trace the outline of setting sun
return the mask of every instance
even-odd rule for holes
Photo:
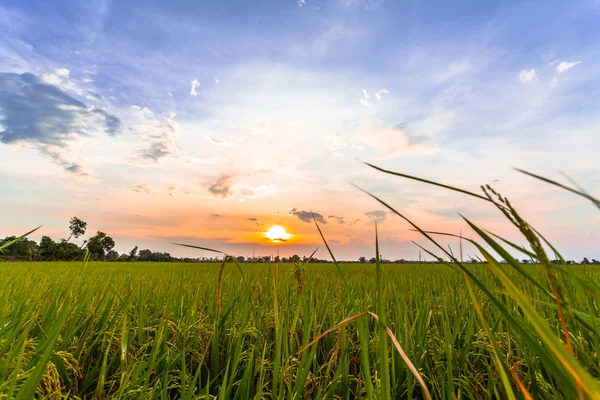
[[[292,237],[292,235],[287,232],[286,231],[284,227],[275,225],[277,226],[271,226],[265,234],[266,237],[274,242],[284,242],[288,240],[288,239]]]

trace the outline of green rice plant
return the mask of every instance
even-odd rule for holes
[[[0,277],[0,398],[219,399],[319,399],[323,398],[460,399],[552,399],[597,398],[600,373],[600,271],[594,266],[567,265],[557,249],[516,211],[512,204],[486,187],[483,194],[474,196],[499,210],[521,233],[522,241],[510,241],[464,217],[470,235],[426,231],[401,212],[377,197],[372,196],[426,238],[429,244],[417,244],[420,254],[440,262],[389,264],[379,259],[380,232],[375,232],[376,263],[340,263],[332,252],[322,226],[314,223],[334,263],[244,263],[223,253],[222,263],[126,263],[82,262],[3,262]],[[474,244],[481,261],[470,264],[436,239],[441,235]],[[537,264],[521,265],[514,254],[534,260]]]
[[[572,310],[563,296],[562,291],[553,272],[551,263],[542,245],[542,240],[558,254],[554,247],[523,219],[507,199],[488,186],[482,186],[483,196],[468,191],[432,181],[383,169],[370,164],[366,164],[382,172],[430,184],[463,193],[490,202],[517,228],[531,248],[531,252],[526,251],[529,256],[544,266],[548,283],[552,292],[564,342],[557,338],[551,327],[536,310],[532,301],[518,286],[516,282],[490,253],[475,241],[471,241],[486,260],[491,270],[501,282],[506,292],[510,294],[519,307],[526,320],[537,336],[533,335],[525,330],[519,329],[522,339],[532,344],[539,339],[546,348],[536,346],[539,352],[538,356],[547,360],[552,368],[553,375],[581,399],[585,396],[591,398],[600,398],[600,388],[596,377],[592,376],[589,370],[576,359],[570,337],[569,327],[562,307],[566,307],[572,316],[577,310]],[[533,277],[522,268],[517,260],[490,235],[463,216],[463,218],[476,234],[512,268],[523,275],[543,290],[547,292]],[[453,264],[461,268],[465,274],[465,279],[470,279],[479,286],[490,298],[495,299],[494,295],[451,254],[447,251],[426,232],[421,229],[406,217],[389,205],[375,196],[363,190],[388,209],[408,222],[449,258]],[[519,170],[521,172],[579,195],[591,201],[594,205],[599,206],[600,202],[580,189],[573,189],[546,178],[525,171]],[[512,391],[507,384],[503,366],[498,365],[508,397],[513,397]],[[518,378],[513,376],[526,397],[532,397]],[[497,302],[499,308],[508,316],[510,312]],[[488,335],[496,352],[497,347],[492,336]],[[516,318],[511,318],[515,325],[521,323]],[[560,257],[564,266],[564,259]],[[502,242],[509,243],[501,238]],[[441,260],[438,256],[431,254]],[[571,275],[563,270],[567,275]]]

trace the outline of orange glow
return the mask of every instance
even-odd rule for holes
[[[276,226],[271,226],[265,234],[266,237],[274,242],[284,242],[288,240],[288,239],[292,237],[292,235],[287,232],[286,231],[282,226],[274,225]]]

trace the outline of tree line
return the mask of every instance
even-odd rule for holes
[[[102,231],[98,231],[92,236],[84,240],[81,245],[74,244],[70,239],[83,237],[87,230],[87,223],[77,217],[72,217],[69,224],[69,237],[55,241],[48,236],[42,236],[39,243],[29,238],[25,238],[0,251],[0,258],[4,261],[74,261],[83,259],[85,252],[89,252],[91,260],[110,261],[171,261],[180,260],[173,257],[168,253],[154,252],[147,249],[139,251],[137,245],[129,253],[121,254],[114,250],[115,244],[114,239]],[[11,242],[17,236],[8,236],[0,241],[0,247],[5,243]]]
[[[74,238],[77,239],[84,236],[87,230],[87,223],[77,217],[72,217],[69,222],[69,236],[56,241],[47,236],[42,236],[39,243],[31,239],[25,238],[5,248],[0,250],[0,260],[7,261],[74,261],[83,259],[84,255],[88,250],[91,260],[126,262],[136,261],[155,262],[222,262],[218,257],[174,257],[166,252],[155,252],[148,249],[139,250],[138,245],[127,253],[119,254],[115,249],[115,240],[101,231],[86,239],[80,246],[70,241]],[[296,254],[289,257],[269,256],[248,257],[236,256],[237,261],[248,263],[255,262],[271,262],[296,263],[307,260],[306,256],[301,257]],[[599,265],[600,261],[585,257],[579,262],[568,260],[567,264]],[[417,261],[404,259],[388,260],[380,256],[380,263],[416,263]],[[359,257],[357,261],[343,261],[347,263],[376,263],[376,258]],[[9,236],[0,240],[0,248],[4,244],[14,240],[17,236]],[[330,263],[331,261],[314,257],[308,262],[315,263]],[[486,261],[470,258],[466,263],[480,263]],[[440,261],[428,261],[420,260],[419,263],[436,263]],[[524,259],[521,263],[526,264],[532,263],[531,260]],[[553,263],[560,263],[557,259]]]

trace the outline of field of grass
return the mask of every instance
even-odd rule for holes
[[[378,275],[376,264],[340,264],[341,275],[334,264],[309,264],[299,267],[288,264],[243,264],[238,266],[229,262],[221,272],[221,264],[112,263],[89,263],[83,270],[81,263],[0,263],[0,398],[30,398],[34,395],[50,398],[218,398],[222,399],[275,398],[423,398],[426,393],[374,318],[366,315],[338,328],[298,355],[318,335],[357,312],[372,311],[386,323],[434,398],[576,398],[580,389],[568,373],[561,375],[561,363],[543,338],[532,344],[523,336],[535,332],[529,312],[513,298],[487,263],[467,267],[513,317],[513,322],[475,286],[468,284],[463,272],[451,265],[382,264]],[[577,280],[560,284],[570,303],[566,317],[574,358],[591,377],[599,378],[598,302]],[[563,335],[555,303],[537,286],[509,266],[501,267],[527,298],[556,339]],[[590,266],[571,266],[569,273],[594,287],[600,286],[600,271]],[[544,266],[525,266],[526,271],[536,280],[544,280]],[[584,398],[596,395],[581,391]]]
[[[311,399],[423,399],[600,399],[600,271],[594,266],[568,265],[557,249],[523,219],[508,200],[486,185],[482,194],[371,166],[383,172],[461,193],[492,204],[521,233],[521,243],[513,243],[464,219],[477,239],[459,238],[476,246],[483,264],[465,264],[435,239],[438,235],[455,236],[444,232],[427,232],[396,209],[371,193],[364,192],[416,230],[428,241],[429,249],[415,243],[422,251],[439,260],[438,264],[380,264],[376,232],[376,264],[338,264],[330,251],[334,264],[240,264],[235,258],[222,253],[226,261],[220,264],[158,263],[0,263],[0,398],[58,398]],[[600,209],[600,201],[581,189],[569,187],[549,179],[521,171],[533,177],[578,195]],[[514,255],[534,261],[532,265],[521,265]],[[314,221],[328,251],[327,241]],[[0,246],[10,245],[28,234]]]

